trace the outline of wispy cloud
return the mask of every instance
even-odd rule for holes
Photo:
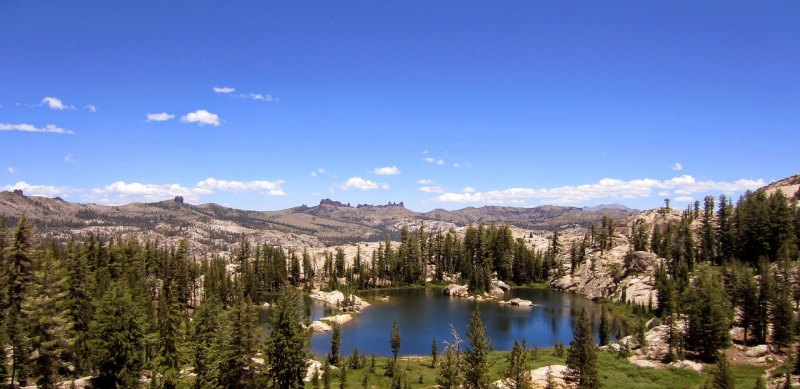
[[[97,112],[97,108],[96,106],[91,104],[86,104],[88,105],[85,105],[81,108],[85,109],[90,112],[95,113]]]
[[[704,193],[715,192],[732,193],[755,189],[766,184],[762,179],[755,180],[743,179],[732,182],[708,181],[699,181],[688,175],[684,175],[666,180],[659,180],[646,178],[627,181],[605,178],[596,183],[574,186],[566,186],[551,188],[513,188],[483,192],[443,193],[435,199],[441,202],[466,203],[516,203],[529,200],[538,200],[554,204],[571,204],[600,199],[630,199],[651,197],[654,193],[668,191],[687,196],[694,193]]]
[[[175,118],[175,115],[164,112],[160,113],[149,113],[145,116],[147,116],[147,122],[157,122],[166,121]]]
[[[443,193],[444,189],[438,186],[422,186],[424,187],[419,187],[418,190],[419,190],[426,193]]]
[[[372,190],[380,188],[388,189],[388,184],[379,184],[374,181],[364,179],[360,177],[351,177],[346,181],[342,184],[338,185],[337,188],[346,191],[350,189],[368,190]]]
[[[428,163],[433,164],[434,164],[439,166],[444,165],[444,160],[440,159],[436,159],[431,157],[422,158],[424,159],[422,160]]]
[[[13,167],[9,167],[11,166],[7,167],[7,169],[8,173],[12,174],[16,173],[16,169]]]
[[[322,168],[319,168],[309,173],[311,175],[309,176],[316,177],[322,175],[326,173],[326,170]]]
[[[676,162],[672,165],[671,169],[675,171],[682,171],[683,169],[683,165],[680,163]]]
[[[149,184],[134,182],[128,183],[124,181],[118,181],[102,187],[92,189],[83,199],[104,204],[122,204],[134,201],[141,201],[148,202],[165,200],[177,196],[183,196],[188,202],[199,202],[202,196],[207,196],[219,192],[234,192],[238,193],[254,191],[267,196],[286,196],[282,188],[283,180],[267,181],[262,180],[248,181],[220,180],[211,177],[198,182],[194,187],[188,187],[177,183],[169,184]]]
[[[235,92],[236,89],[231,87],[223,86],[225,87],[215,87],[214,86],[213,91],[217,93],[226,94],[230,93]]]
[[[206,125],[220,126],[220,119],[218,115],[202,109],[192,112],[188,113],[180,118],[181,122],[190,123],[196,123],[201,126]]]
[[[424,178],[416,181],[417,184],[424,185],[429,185],[434,183],[434,181],[430,179],[426,179]]]
[[[246,94],[242,93],[238,95],[241,98],[248,99],[258,101],[272,102],[276,100],[273,96],[269,94],[252,93],[248,93]]]
[[[59,110],[74,109],[75,107],[71,105],[67,105],[62,102],[59,98],[53,97],[44,97],[41,102],[41,104],[46,105],[51,109],[55,110]]]
[[[477,190],[473,187],[466,187],[462,189],[462,192],[467,193],[475,193],[476,191]]]
[[[14,124],[6,123],[0,123],[0,131],[18,131],[25,132],[46,133],[69,134],[75,134],[72,130],[65,129],[57,126],[53,124],[48,124],[43,127],[37,127],[33,125],[25,123]]]
[[[69,153],[65,155],[64,160],[65,162],[70,163],[74,163],[75,161],[74,155],[71,153]]]
[[[388,176],[393,175],[397,175],[401,173],[399,169],[395,166],[389,166],[385,167],[382,167],[373,169],[372,172],[373,174],[380,175]]]

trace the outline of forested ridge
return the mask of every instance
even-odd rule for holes
[[[142,385],[170,388],[300,387],[309,353],[308,318],[301,307],[301,290],[317,286],[354,293],[356,289],[425,284],[429,281],[466,283],[474,294],[490,290],[493,277],[518,285],[549,281],[568,273],[585,261],[587,251],[608,251],[614,244],[618,222],[609,218],[587,228],[584,236],[566,243],[558,232],[552,234],[547,249],[537,250],[514,238],[508,225],[471,225],[463,233],[401,229],[399,244],[386,240],[375,250],[347,258],[341,249],[328,252],[318,266],[304,250],[287,249],[242,239],[231,255],[192,256],[185,240],[174,246],[155,241],[92,236],[60,242],[40,238],[24,215],[12,226],[0,221],[0,286],[1,322],[2,380],[49,387],[79,377],[92,376],[96,387],[134,387]],[[719,350],[730,345],[729,329],[734,325],[745,329],[745,343],[770,345],[777,351],[791,355],[798,327],[797,310],[800,305],[800,267],[797,260],[800,237],[800,208],[780,192],[769,195],[761,191],[745,193],[735,204],[727,197],[708,197],[683,211],[679,220],[647,226],[641,223],[629,227],[629,252],[651,251],[660,258],[656,273],[657,301],[640,309],[643,316],[656,315],[670,326],[670,359],[692,358],[709,362],[718,361]],[[481,372],[468,372],[465,361],[476,358],[469,366],[483,366],[484,359],[470,346],[464,355],[460,349],[445,349],[439,364],[442,380],[485,388]],[[592,366],[592,352],[572,348],[576,382],[596,387],[597,379],[581,373]],[[270,310],[270,331],[263,333],[257,324],[256,308],[275,292],[282,295]],[[482,342],[479,324],[470,323],[469,343]],[[668,201],[660,212],[671,212]]]

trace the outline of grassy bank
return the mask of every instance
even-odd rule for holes
[[[708,375],[688,370],[643,368],[635,365],[624,359],[617,357],[616,353],[600,351],[598,355],[598,365],[602,386],[606,388],[636,389],[675,388],[701,388]],[[429,388],[435,386],[438,370],[431,368],[431,356],[423,357],[401,357],[398,363],[404,375],[413,388]],[[347,369],[348,388],[361,388],[366,374],[371,388],[390,388],[391,378],[384,376],[387,357],[379,357],[375,374],[369,373],[368,367],[355,370]],[[754,388],[756,378],[764,373],[764,367],[737,365],[733,364],[733,371],[737,388]],[[553,364],[566,364],[565,357],[555,357],[552,349],[543,349],[538,351],[538,356],[531,359],[529,366],[533,369]],[[491,382],[503,378],[503,372],[507,365],[507,352],[493,352],[490,356],[490,369]],[[333,387],[339,387],[339,370],[333,373]],[[312,388],[311,384],[307,384],[306,388]]]

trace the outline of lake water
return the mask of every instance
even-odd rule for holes
[[[475,305],[479,305],[482,319],[495,350],[510,350],[516,340],[526,339],[528,346],[552,347],[558,340],[567,346],[573,337],[572,329],[582,308],[586,308],[593,323],[597,337],[600,319],[601,305],[577,294],[545,289],[516,288],[502,296],[506,300],[516,297],[533,301],[536,307],[522,307],[502,305],[494,301],[476,302],[461,298],[445,296],[439,288],[418,288],[360,292],[359,296],[373,305],[354,315],[354,320],[341,325],[342,354],[350,355],[356,345],[362,353],[384,356],[390,355],[389,337],[393,321],[397,321],[401,335],[400,355],[430,355],[432,338],[437,339],[441,351],[444,341],[452,341],[450,325],[454,326],[462,338],[466,339],[466,328]],[[330,351],[331,332],[314,334],[311,347],[313,353],[318,356],[324,355]],[[335,307],[313,300],[310,305],[312,321],[335,314]],[[611,336],[617,333],[621,323],[611,317]],[[384,296],[389,296],[389,301],[378,300]]]

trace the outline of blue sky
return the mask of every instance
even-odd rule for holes
[[[502,204],[521,206],[556,204],[581,206],[615,202],[638,208],[658,207],[666,196],[679,203],[718,193],[734,194],[800,172],[797,154],[800,144],[800,9],[798,1],[752,2],[595,2],[469,1],[349,2],[112,2],[0,1],[0,189],[23,188],[26,193],[108,204],[159,200],[182,194],[191,203],[215,202],[240,208],[266,210],[316,203],[326,197],[355,204],[403,201],[413,210]]]

